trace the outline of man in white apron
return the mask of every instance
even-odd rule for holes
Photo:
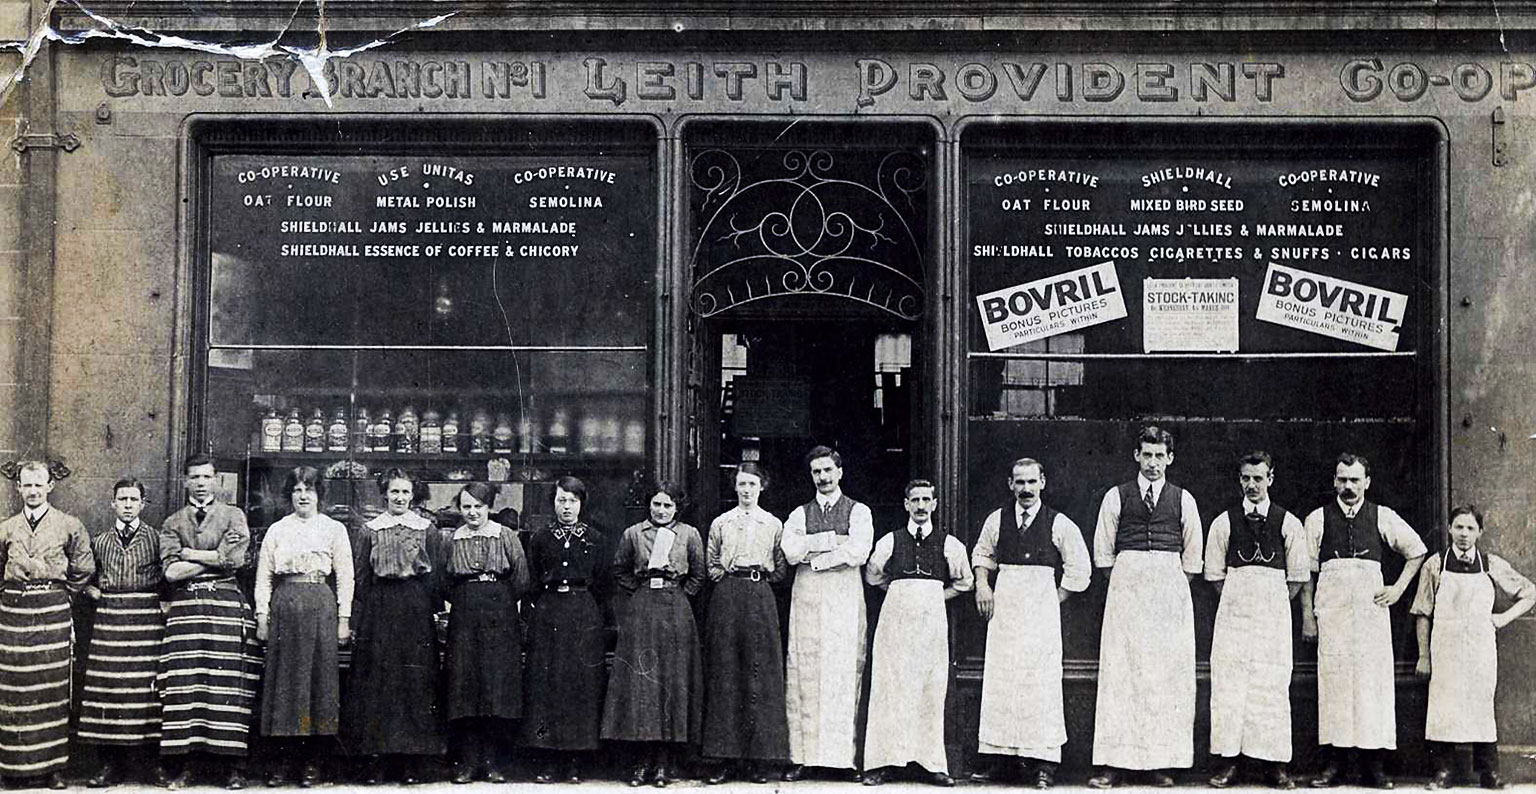
[[[1427,788],[1442,789],[1452,784],[1452,764],[1456,744],[1472,744],[1474,766],[1483,788],[1498,789],[1506,787],[1498,772],[1497,734],[1494,711],[1497,670],[1495,632],[1536,606],[1536,586],[1499,557],[1481,553],[1476,545],[1483,531],[1483,516],[1475,507],[1461,506],[1450,511],[1450,549],[1429,559],[1421,569],[1417,596],[1410,610],[1416,617],[1419,657],[1417,673],[1430,678],[1425,737],[1437,769]],[[1507,610],[1494,613],[1496,589],[1516,602]]]
[[[1070,518],[1043,504],[1040,495],[1047,481],[1042,463],[1024,457],[1013,464],[1008,485],[1015,499],[987,516],[972,555],[978,612],[987,625],[978,744],[978,753],[1016,758],[1024,781],[1042,789],[1052,787],[1067,737],[1063,704],[1060,605],[1072,593],[1085,591],[1090,583],[1091,562],[1081,530]],[[983,782],[991,776],[980,772],[972,778]],[[990,579],[996,571],[995,589]]]
[[[871,655],[871,692],[865,744],[863,784],[882,785],[893,770],[913,762],[925,769],[933,785],[952,786],[955,781],[948,773],[944,729],[950,666],[946,601],[974,587],[964,543],[936,527],[930,519],[937,504],[932,482],[914,479],[906,485],[904,504],[910,518],[905,526],[885,535],[875,545],[864,572],[867,583],[887,591],[877,623]]]
[[[1427,549],[1417,533],[1395,511],[1364,499],[1371,482],[1369,461],[1358,455],[1344,452],[1336,462],[1334,484],[1336,499],[1310,513],[1303,523],[1318,576],[1304,586],[1302,597],[1303,637],[1318,640],[1318,740],[1325,767],[1311,783],[1316,788],[1336,785],[1352,760],[1358,764],[1364,784],[1380,788],[1395,787],[1385,770],[1385,755],[1396,748],[1394,668],[1389,607],[1400,599],[1422,564]],[[1387,548],[1407,559],[1395,583],[1384,587],[1380,563]]]
[[[1213,584],[1220,597],[1211,646],[1210,753],[1217,758],[1210,786],[1224,789],[1237,781],[1239,760],[1243,757],[1272,764],[1271,783],[1280,789],[1295,788],[1286,768],[1292,757],[1291,708],[1289,692],[1292,669],[1292,627],[1290,603],[1310,576],[1311,567],[1303,524],[1295,515],[1270,501],[1269,490],[1274,478],[1272,457],[1265,451],[1253,451],[1239,459],[1239,483],[1244,499],[1211,521],[1205,549],[1204,578]]]
[[[842,461],[838,452],[820,445],[808,452],[807,461],[817,492],[813,500],[793,511],[786,520],[781,545],[787,561],[796,571],[792,588],[786,668],[786,706],[792,767],[784,776],[789,782],[802,778],[807,766],[850,770],[856,775],[856,721],[866,653],[866,611],[861,570],[873,545],[873,521],[869,508],[841,493]]]
[[[1140,468],[1136,479],[1108,490],[1102,501],[1095,531],[1093,553],[1096,566],[1111,569],[1102,629],[1092,762],[1103,770],[1088,781],[1091,788],[1110,788],[1118,783],[1124,770],[1148,770],[1153,786],[1170,787],[1175,782],[1167,770],[1192,767],[1196,693],[1194,624],[1189,581],[1202,571],[1202,524],[1194,497],[1164,477],[1173,459],[1172,435],[1153,425],[1141,430],[1133,457]]]

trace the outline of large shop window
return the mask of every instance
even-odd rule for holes
[[[654,138],[645,128],[611,124],[491,127],[483,125],[420,130],[353,125],[335,128],[334,137],[284,129],[251,143],[243,131],[220,128],[205,141],[198,365],[193,383],[193,449],[212,449],[255,526],[266,525],[288,510],[281,479],[296,464],[321,467],[330,481],[326,510],[339,517],[363,518],[382,506],[373,478],[388,467],[403,466],[430,483],[430,508],[445,508],[464,480],[492,480],[503,485],[494,510],[516,510],[525,526],[549,513],[554,478],[580,475],[591,490],[584,514],[613,529],[631,517],[629,485],[649,470],[651,354],[657,261]]]
[[[1235,459],[1249,449],[1267,449],[1278,461],[1272,498],[1301,517],[1331,497],[1332,460],[1343,450],[1364,454],[1374,463],[1371,497],[1400,511],[1433,544],[1441,521],[1436,407],[1444,381],[1434,333],[1444,299],[1435,136],[1427,127],[1236,123],[1034,123],[973,125],[962,138],[968,377],[966,528],[972,542],[986,514],[1012,498],[1005,487],[1010,461],[1027,455],[1047,464],[1047,501],[1077,521],[1090,545],[1100,500],[1106,489],[1135,476],[1132,443],[1140,426],[1154,422],[1175,434],[1177,455],[1168,477],[1196,495],[1204,524],[1239,500]],[[1068,659],[1095,660],[1106,577],[1097,570],[1090,595],[1069,601],[1064,619]],[[1200,659],[1206,658],[1216,598],[1208,585],[1194,584]],[[1400,652],[1413,642],[1403,604],[1394,622]],[[981,654],[982,628],[972,624],[961,639],[968,655]],[[1298,660],[1313,651],[1297,641]]]

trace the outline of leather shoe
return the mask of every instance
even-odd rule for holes
[[[549,784],[554,782],[556,774],[555,768],[551,765],[546,765],[535,775],[533,779],[535,783],[542,784]]]
[[[725,783],[730,777],[730,770],[727,765],[721,764],[703,781],[708,785],[719,785]]]
[[[651,782],[653,786],[659,788],[665,788],[672,780],[670,771],[664,763],[657,763]]]
[[[1109,789],[1114,787],[1119,781],[1119,777],[1117,773],[1111,770],[1105,770],[1104,772],[1089,779],[1088,786],[1094,789]]]
[[[497,784],[506,783],[507,779],[503,772],[493,766],[487,766],[482,778],[486,782]]]
[[[171,784],[172,778],[169,773],[163,765],[157,764],[154,768],[152,774],[152,780],[154,785],[161,788],[168,788]]]
[[[951,787],[955,785],[956,781],[948,774],[944,772],[933,772],[929,777],[929,782],[933,785],[943,787]]]
[[[786,782],[796,782],[804,778],[807,769],[802,765],[794,765],[784,772],[781,779]]]
[[[226,790],[243,790],[247,785],[245,774],[243,769],[237,767],[231,770],[226,780],[225,787]]]
[[[1330,788],[1338,785],[1340,777],[1340,772],[1337,766],[1331,765],[1324,769],[1315,777],[1310,782],[1310,786],[1316,788]]]
[[[1162,788],[1170,788],[1174,786],[1175,782],[1172,776],[1162,771],[1152,771],[1149,776],[1152,786]]]
[[[638,787],[643,785],[649,781],[650,777],[650,770],[646,764],[642,763],[635,766],[632,771],[627,784],[632,787]]]
[[[1385,790],[1390,790],[1395,789],[1395,783],[1389,775],[1379,771],[1374,771],[1366,774],[1362,782],[1363,786]]]
[[[92,788],[102,788],[109,787],[114,781],[116,776],[114,767],[112,763],[108,762],[101,765],[96,774],[87,781],[86,786]]]
[[[769,775],[760,764],[752,764],[749,768],[747,774],[747,780],[755,784],[764,784],[769,782]]]
[[[473,768],[466,764],[460,764],[455,767],[452,775],[450,779],[453,784],[467,784],[473,781]]]
[[[1451,774],[1449,769],[1438,769],[1424,787],[1428,790],[1442,790],[1450,787],[1451,782],[1450,778]]]
[[[1054,785],[1054,773],[1051,769],[1045,768],[1041,768],[1036,772],[1035,781],[1035,788],[1040,790],[1051,789]]]
[[[992,781],[996,776],[998,771],[995,765],[979,767],[969,775],[969,781],[979,783],[987,783]]]
[[[1488,771],[1481,774],[1480,779],[1480,786],[1485,789],[1500,790],[1506,788],[1506,783],[1498,772]]]
[[[52,790],[63,790],[67,788],[67,784],[64,779],[61,773],[53,772],[48,775],[46,781],[46,787]]]
[[[316,785],[319,781],[319,771],[316,765],[312,762],[308,762],[303,765],[300,772],[298,782],[299,787],[304,788],[310,788]]]
[[[869,786],[878,786],[883,784],[887,781],[888,775],[887,771],[883,768],[865,772],[862,778],[862,785]]]
[[[166,780],[165,787],[171,790],[178,790],[183,789],[189,786],[191,782],[190,770],[184,770],[178,774]]]
[[[1235,764],[1228,764],[1217,771],[1213,776],[1209,778],[1208,783],[1211,787],[1221,789],[1228,788],[1236,777],[1237,773],[1237,768]]]
[[[571,758],[568,762],[565,771],[565,779],[568,784],[578,784],[582,781],[579,762],[575,758]]]
[[[1280,764],[1275,767],[1272,779],[1272,784],[1274,788],[1282,790],[1293,790],[1298,786],[1288,773],[1284,764]]]

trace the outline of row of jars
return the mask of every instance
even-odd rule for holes
[[[258,425],[259,449],[264,453],[435,454],[523,454],[644,455],[646,430],[641,418],[622,419],[615,413],[591,412],[573,422],[569,409],[555,408],[544,425],[526,412],[514,428],[511,412],[494,413],[484,409],[466,412],[470,420],[465,424],[455,409],[444,414],[432,408],[418,414],[413,406],[404,406],[397,414],[386,408],[371,416],[368,409],[360,407],[350,421],[346,407],[335,407],[328,418],[323,408],[315,407],[306,416],[296,407],[284,413],[275,408],[269,409]]]

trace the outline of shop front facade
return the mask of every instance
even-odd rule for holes
[[[261,528],[282,515],[281,474],[297,464],[326,470],[333,512],[360,516],[380,503],[370,478],[391,465],[425,473],[437,508],[467,479],[502,482],[498,504],[529,527],[549,516],[554,479],[571,473],[591,486],[587,516],[614,532],[642,517],[646,486],[660,478],[684,483],[699,527],[731,504],[730,471],[742,459],[762,462],[773,481],[764,504],[780,516],[811,497],[803,453],[823,443],[844,455],[847,492],[873,506],[878,534],[900,525],[902,484],[917,476],[937,483],[943,525],[970,546],[986,514],[1006,502],[1010,462],[1026,456],[1045,463],[1048,501],[1091,535],[1102,493],[1136,474],[1130,455],[1139,428],[1157,423],[1177,439],[1170,478],[1197,496],[1204,524],[1237,501],[1236,458],[1254,448],[1276,457],[1275,499],[1301,516],[1330,498],[1334,458],[1348,450],[1373,461],[1371,497],[1396,509],[1437,549],[1450,506],[1473,501],[1490,513],[1489,547],[1529,573],[1536,570],[1530,527],[1532,281],[1525,276],[1536,152],[1528,137],[1536,86],[1531,10],[1333,8],[1217,4],[1199,11],[1080,4],[1062,16],[1000,8],[993,18],[946,5],[878,10],[769,4],[754,12],[723,12],[706,3],[643,11],[505,13],[477,6],[436,20],[409,3],[330,6],[323,41],[306,7],[273,47],[209,43],[278,37],[291,20],[261,2],[226,17],[143,1],[57,11],[59,33],[108,32],[44,48],[13,100],[28,127],[18,139],[14,450],[60,457],[76,472],[57,492],[60,507],[102,523],[111,482],[124,475],[149,481],[155,519],[180,502],[179,462],[194,451],[214,454],[226,493]],[[1063,608],[1071,766],[1087,768],[1105,576]],[[949,708],[951,766],[965,770],[974,746],[985,628],[965,597],[951,606],[956,677]],[[1525,676],[1536,631],[1523,619],[1501,633],[1500,741],[1511,760],[1536,745]],[[1424,696],[1406,600],[1394,610],[1401,746],[1420,745]],[[1315,650],[1297,638],[1297,760],[1315,741]],[[1193,584],[1202,700],[1216,593]]]

